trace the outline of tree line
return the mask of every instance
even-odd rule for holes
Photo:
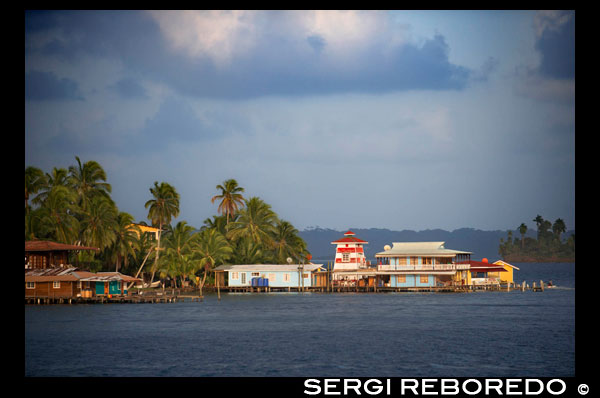
[[[146,273],[152,284],[157,276],[163,280],[168,279],[173,287],[183,286],[186,281],[201,288],[214,278],[209,271],[222,264],[286,263],[287,257],[298,263],[311,259],[306,244],[295,227],[289,222],[280,218],[267,203],[258,197],[243,197],[244,188],[239,186],[235,179],[229,179],[216,186],[216,193],[210,200],[218,203],[217,214],[204,220],[200,228],[195,228],[183,220],[171,225],[172,220],[179,216],[180,195],[172,185],[166,182],[156,182],[149,188],[150,196],[144,205],[147,210],[149,224],[144,221],[135,223],[132,215],[120,211],[110,195],[112,189],[100,164],[92,160],[83,163],[76,157],[77,164],[66,169],[54,167],[51,172],[44,173],[41,169],[31,166],[25,168],[25,240],[49,240],[61,243],[100,248],[99,252],[79,251],[70,259],[72,263],[94,272],[113,270],[136,276]],[[138,225],[149,225],[158,228],[157,238],[142,232]]]
[[[504,260],[520,262],[535,261],[540,262],[563,261],[574,261],[575,255],[575,235],[574,233],[565,240],[562,236],[566,231],[566,226],[563,220],[559,218],[552,222],[544,219],[542,216],[538,215],[532,221],[536,222],[537,230],[537,238],[525,237],[528,228],[523,222],[517,229],[521,237],[513,237],[513,231],[508,231],[506,240],[500,238],[499,253]]]

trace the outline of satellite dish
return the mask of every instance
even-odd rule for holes
[[[288,257],[286,260],[288,264],[291,264],[293,260],[292,259],[291,257]]]
[[[389,245],[385,245],[384,248],[385,251],[387,251],[391,249],[391,246]]]

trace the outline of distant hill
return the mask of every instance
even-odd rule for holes
[[[374,261],[375,253],[383,251],[384,245],[390,245],[394,242],[439,241],[444,241],[447,249],[463,250],[472,252],[471,259],[476,260],[487,258],[492,262],[501,258],[498,252],[500,238],[507,240],[507,231],[496,230],[492,231],[486,231],[470,228],[462,228],[450,231],[439,229],[416,231],[410,230],[394,231],[386,229],[369,228],[371,229],[350,228],[359,238],[370,242],[365,247],[365,254],[368,260]],[[325,229],[317,227],[300,231],[299,235],[304,239],[314,259],[333,259],[335,255],[335,246],[330,243],[340,238],[348,230],[340,231],[329,229]],[[536,237],[537,230],[529,230],[526,237]],[[513,238],[521,239],[518,231],[513,231]],[[568,231],[564,236],[569,237],[575,231]]]

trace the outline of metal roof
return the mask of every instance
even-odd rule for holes
[[[92,250],[99,251],[99,248],[93,247],[81,246],[65,244],[51,241],[25,241],[25,252],[42,251],[66,251],[77,250]]]
[[[453,256],[457,254],[472,254],[472,252],[447,249],[443,246],[445,242],[393,242],[393,246],[389,249],[375,254],[376,257],[382,257],[404,255],[420,255],[443,256]]]
[[[263,272],[274,271],[297,272],[302,265],[305,271],[313,271],[322,267],[323,264],[254,264],[246,264],[244,265],[222,265],[215,268],[215,271],[240,271]]]

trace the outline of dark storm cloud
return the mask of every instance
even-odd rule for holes
[[[545,29],[535,45],[535,48],[541,53],[541,63],[539,67],[539,73],[546,77],[561,79],[567,79],[574,78],[575,74],[575,18],[574,14],[565,23],[554,28]]]
[[[115,90],[123,99],[147,99],[148,97],[144,88],[136,79],[130,78],[123,78],[110,88]]]
[[[30,53],[38,51],[70,58],[87,53],[116,58],[141,77],[166,84],[188,95],[207,98],[242,99],[273,95],[309,95],[347,93],[368,93],[389,92],[413,89],[458,90],[465,88],[471,73],[469,69],[451,64],[448,59],[449,48],[442,35],[437,35],[420,46],[406,43],[385,52],[380,48],[386,39],[382,37],[360,53],[351,58],[352,67],[339,63],[325,62],[320,55],[328,45],[324,38],[316,34],[306,37],[305,42],[313,51],[306,52],[282,38],[270,35],[267,27],[254,50],[234,59],[230,66],[218,67],[207,57],[189,57],[170,48],[161,34],[158,25],[144,13],[124,11],[83,11],[60,14],[33,14],[25,27],[36,34],[60,26],[63,36],[72,39],[48,40],[40,49],[25,45]],[[124,80],[116,85],[122,95],[143,95],[133,81]]]
[[[83,100],[77,83],[71,79],[65,78],[58,78],[55,74],[50,72],[33,70],[25,74],[25,99],[34,101],[53,100]]]

